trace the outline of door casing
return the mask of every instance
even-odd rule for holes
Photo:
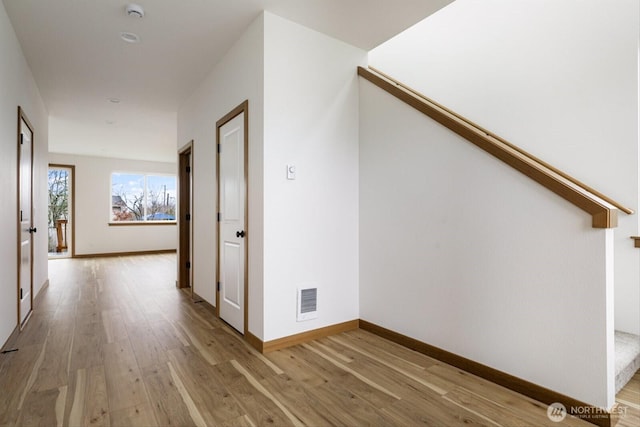
[[[248,99],[236,107],[216,122],[216,147],[219,147],[220,142],[220,129],[227,123],[244,112],[244,183],[245,187],[244,214],[245,223],[244,228],[246,234],[245,238],[244,263],[244,329],[243,333],[246,339],[248,331],[249,308],[248,283],[248,251],[250,232],[248,225],[248,165],[249,117]],[[220,283],[221,266],[220,245],[221,241],[220,228],[220,222],[216,221],[217,227],[216,249],[217,253],[216,270],[216,284]],[[221,206],[220,201],[220,154],[218,150],[216,153],[216,171],[217,193],[216,211],[219,215]],[[216,292],[216,315],[220,318],[220,289],[217,285]]]

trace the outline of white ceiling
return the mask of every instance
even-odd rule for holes
[[[367,50],[371,49],[448,4],[449,0],[133,0],[144,7],[145,17],[141,19],[126,16],[127,0],[2,0],[50,114],[50,151],[57,152],[174,162],[176,157],[176,111],[251,22],[264,10],[268,11]],[[119,38],[122,31],[137,33],[142,41],[138,44],[127,44]],[[119,104],[110,102],[109,98],[120,98]]]

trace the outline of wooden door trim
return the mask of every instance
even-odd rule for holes
[[[47,168],[67,168],[71,170],[71,215],[72,219],[71,226],[71,258],[76,257],[75,238],[75,221],[76,223],[75,208],[75,165],[61,164],[53,163],[49,163]]]
[[[17,303],[17,324],[21,331],[28,321],[33,311],[33,288],[34,242],[33,234],[31,234],[30,253],[30,311],[23,323],[21,320],[20,293],[21,269],[20,260],[21,248],[21,232],[20,209],[21,186],[20,179],[21,150],[20,145],[22,124],[23,120],[31,132],[31,140],[30,161],[31,165],[30,172],[31,176],[30,183],[31,188],[30,195],[30,226],[33,226],[34,221],[33,214],[33,162],[35,147],[35,135],[34,128],[22,108],[18,105],[17,110],[17,191],[17,209],[16,213],[17,229]]]
[[[216,213],[220,213],[220,154],[217,148],[220,143],[220,128],[239,115],[244,113],[244,169],[245,205],[244,228],[245,232],[244,275],[244,329],[243,333],[246,339],[248,332],[248,309],[249,305],[248,286],[248,261],[249,259],[248,246],[250,235],[250,231],[248,227],[248,166],[249,110],[248,100],[247,99],[216,122],[216,195]],[[220,318],[220,291],[217,284],[220,283],[220,221],[216,221],[216,250],[217,254],[216,265],[216,315]]]
[[[178,288],[186,288],[188,282],[191,288],[191,297],[194,298],[193,267],[193,251],[194,247],[192,230],[194,217],[193,206],[193,193],[194,181],[193,176],[194,164],[194,140],[191,140],[178,150],[178,165],[179,193],[178,224],[179,240],[178,247],[179,251],[178,264]],[[186,172],[184,171],[183,158],[190,155],[190,170],[186,182],[182,182]],[[184,257],[187,252],[191,254],[191,259],[185,259]],[[191,217],[187,223],[185,217],[188,212]],[[188,260],[191,264],[189,269],[185,268]],[[185,198],[188,198],[187,202],[189,206],[185,206]],[[189,241],[185,243],[187,236]]]

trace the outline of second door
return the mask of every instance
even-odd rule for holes
[[[219,229],[218,250],[219,258],[218,273],[219,289],[218,293],[219,317],[225,321],[241,333],[245,333],[246,263],[246,195],[245,152],[245,112],[242,111],[229,120],[219,125],[218,130],[218,161]]]

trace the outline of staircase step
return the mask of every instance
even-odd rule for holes
[[[615,381],[616,389],[616,394],[626,385],[640,367],[640,336],[620,331],[615,331],[615,369],[616,377]]]

